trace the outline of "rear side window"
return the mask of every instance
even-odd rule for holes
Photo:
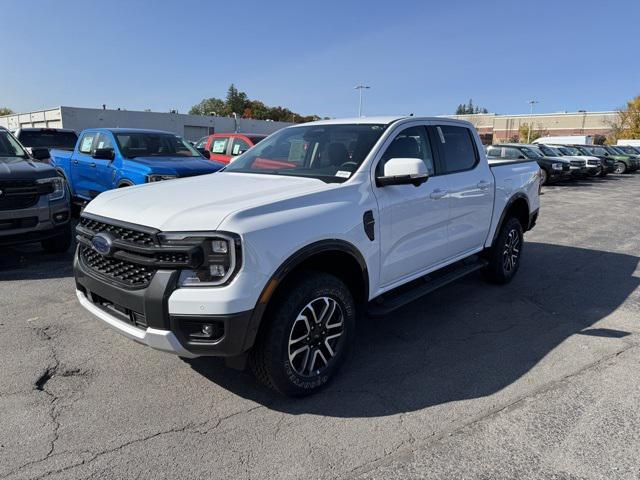
[[[444,167],[446,173],[453,173],[473,169],[477,163],[478,159],[474,141],[471,133],[468,128],[463,127],[444,125],[436,127],[440,144],[440,151],[442,152]]]
[[[93,142],[97,134],[93,132],[89,133],[83,134],[80,144],[79,149],[80,153],[91,154]]]

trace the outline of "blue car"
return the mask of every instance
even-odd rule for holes
[[[51,163],[60,175],[64,176],[67,180],[75,204],[84,204],[106,190],[153,182],[213,173],[221,169],[224,164],[206,159],[184,139],[170,132],[134,129],[107,128],[85,129],[80,135],[73,151],[51,149]]]

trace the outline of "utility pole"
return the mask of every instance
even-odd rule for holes
[[[358,117],[362,117],[362,90],[365,89],[370,89],[371,87],[366,85],[360,84],[354,87],[354,88],[359,91],[358,115]]]
[[[534,105],[540,102],[533,99],[529,101],[528,102],[530,106],[530,120],[528,128],[527,141],[527,143],[530,143],[531,134],[533,119],[533,113]]]

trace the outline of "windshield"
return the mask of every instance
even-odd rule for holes
[[[615,148],[611,146],[605,146],[607,147],[602,147],[611,154],[614,155],[624,155],[624,152],[620,151]]]
[[[345,182],[358,168],[387,127],[379,124],[344,124],[342,125],[312,125],[288,128],[281,130],[237,158],[224,169],[228,172],[299,176],[315,178],[328,182]]]
[[[603,147],[584,147],[584,149],[588,151],[588,153],[593,155],[600,156],[604,156],[608,153],[607,152]]]
[[[635,155],[637,154],[635,150],[631,147],[623,146],[616,146],[616,149],[622,151],[622,152],[628,154]]]
[[[576,148],[574,147],[565,146],[557,148],[565,155],[576,156],[580,156],[582,155],[580,151]]]
[[[30,148],[36,147],[66,149],[71,150],[74,148],[77,141],[77,136],[74,132],[70,132],[50,130],[32,130],[27,131],[21,131],[19,134],[19,139],[23,146]]]
[[[550,156],[560,156],[565,155],[559,149],[547,146],[540,146],[539,148],[545,155]]]
[[[522,147],[521,150],[523,152],[530,158],[539,158],[544,156],[538,148],[532,147]]]
[[[0,157],[14,157],[29,158],[26,152],[15,138],[6,131],[0,129]]]
[[[186,141],[179,136],[166,133],[136,132],[126,132],[122,133],[114,133],[122,155],[129,158],[142,157],[201,157],[200,153],[196,150]]]

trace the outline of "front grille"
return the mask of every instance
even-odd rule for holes
[[[33,206],[38,202],[40,194],[38,187],[34,181],[30,180],[7,180],[5,181],[0,181],[0,210],[12,210],[29,208]]]
[[[586,164],[584,160],[571,160],[571,166],[580,167],[584,167]]]
[[[597,166],[601,163],[597,160],[588,160],[588,165],[595,166]]]
[[[80,257],[85,265],[97,273],[101,275],[114,280],[127,286],[139,288],[148,286],[156,270],[152,268],[126,261],[104,256],[96,252],[91,248],[82,244],[80,247]]]
[[[86,217],[82,217],[80,220],[80,225],[88,230],[93,234],[104,232],[111,234],[114,238],[134,244],[142,246],[152,246],[156,244],[154,236],[148,233],[124,227],[106,223]]]
[[[144,314],[128,309],[90,291],[89,299],[97,306],[120,319],[138,328],[145,330],[148,326],[146,318]]]

